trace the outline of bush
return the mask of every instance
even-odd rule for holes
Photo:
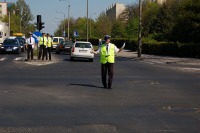
[[[200,44],[185,44],[166,42],[155,42],[153,43],[143,43],[142,48],[142,53],[145,54],[149,54],[162,55],[171,56],[188,57],[193,57],[197,58],[200,57]]]
[[[126,46],[125,49],[132,50],[132,51],[136,51],[138,46],[137,45],[137,40],[135,39],[130,39],[116,38],[111,38],[111,42],[117,46],[118,48],[123,47],[121,46],[125,43],[123,42],[126,42]],[[93,38],[89,39],[89,41],[90,42],[94,45],[97,45],[98,47],[99,43],[99,39],[97,38]],[[86,41],[86,39],[84,38],[77,38],[77,41]]]

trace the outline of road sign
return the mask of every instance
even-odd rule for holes
[[[78,37],[78,32],[76,31],[74,31],[74,37]]]
[[[38,43],[39,37],[43,35],[39,32],[33,32],[33,38],[35,39],[35,43]]]

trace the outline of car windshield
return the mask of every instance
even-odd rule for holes
[[[59,38],[59,42],[64,41],[64,39],[63,38]]]
[[[14,38],[20,41],[19,42],[25,43],[25,39],[23,38]]]
[[[6,45],[17,45],[17,40],[13,39],[6,39],[3,44]]]
[[[91,48],[91,44],[89,43],[76,43],[75,47],[80,48]]]
[[[58,38],[55,38],[54,37],[53,42],[58,42]]]
[[[61,43],[62,45],[71,47],[73,44],[73,42],[69,41],[62,41]]]

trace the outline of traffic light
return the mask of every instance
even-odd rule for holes
[[[41,30],[45,27],[44,24],[46,23],[42,22],[41,21],[39,28],[39,30]]]
[[[37,28],[39,31],[43,29],[45,26],[44,27],[44,22],[42,22],[42,20],[41,15],[37,15]]]

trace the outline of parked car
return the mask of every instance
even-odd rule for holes
[[[59,43],[56,48],[56,53],[59,54],[62,52],[69,53],[70,53],[72,45],[73,45],[73,42],[71,41],[63,41]]]
[[[52,50],[56,50],[57,45],[61,42],[65,40],[64,39],[63,37],[53,37],[53,39],[52,46],[53,44]]]
[[[1,53],[9,52],[10,53],[15,53],[20,54],[21,52],[21,46],[18,40],[16,39],[5,39],[3,43],[3,44],[0,49],[1,49]]]
[[[20,43],[21,47],[21,51],[24,52],[26,51],[26,39],[22,37],[17,37],[14,39],[17,39]]]
[[[92,44],[90,42],[78,41],[76,42],[75,42],[71,49],[70,59],[72,62],[75,58],[84,59],[89,59],[89,61],[93,62],[94,56],[95,55],[91,53],[91,51],[93,48]]]

